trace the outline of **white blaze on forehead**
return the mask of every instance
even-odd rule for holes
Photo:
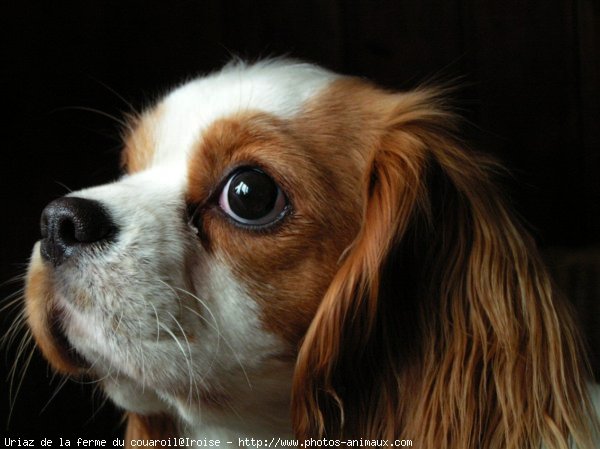
[[[203,131],[217,119],[246,110],[255,110],[270,113],[283,118],[290,117],[297,113],[305,102],[329,84],[337,75],[312,65],[287,61],[268,61],[248,66],[240,62],[228,65],[222,71],[187,83],[170,93],[160,105],[162,111],[161,118],[154,131],[155,150],[153,164],[160,164],[173,159],[184,161]]]

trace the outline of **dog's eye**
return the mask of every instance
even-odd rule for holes
[[[283,216],[287,208],[287,200],[283,192],[273,180],[261,170],[254,168],[247,168],[236,172],[229,179],[220,195],[219,204],[222,210],[239,223],[251,226],[260,226],[272,223]]]

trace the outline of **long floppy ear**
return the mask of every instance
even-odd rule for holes
[[[566,448],[570,437],[582,447],[592,447],[591,409],[585,382],[587,372],[580,341],[568,307],[555,293],[530,237],[513,218],[490,180],[494,165],[481,156],[469,152],[453,137],[454,119],[440,104],[434,92],[419,91],[396,96],[396,104],[383,113],[377,147],[373,149],[363,183],[363,220],[359,232],[326,293],[300,349],[292,393],[292,415],[297,438],[365,438],[412,439],[419,448],[538,448],[543,440],[547,448]],[[380,94],[388,104],[393,94]]]
[[[129,449],[140,445],[132,444],[132,440],[141,440],[145,441],[154,440],[166,440],[172,437],[178,437],[177,427],[174,421],[168,415],[150,415],[146,416],[135,413],[128,413],[125,417],[127,422],[125,434],[125,447]],[[170,447],[167,445],[164,446],[160,445],[153,447],[163,448]]]

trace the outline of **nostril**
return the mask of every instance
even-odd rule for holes
[[[56,230],[58,239],[67,244],[74,244],[78,242],[82,242],[85,240],[81,240],[76,237],[75,226],[74,222],[68,217],[61,217]]]
[[[42,257],[50,261],[56,266],[61,264],[66,258],[71,256],[78,249],[89,244],[105,240],[114,235],[116,229],[109,214],[99,201],[74,197],[65,197],[51,202],[44,210],[41,217],[40,228],[42,237],[41,248]]]

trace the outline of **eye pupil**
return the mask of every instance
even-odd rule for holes
[[[231,210],[235,215],[245,220],[258,220],[270,214],[273,210],[279,194],[279,189],[272,179],[260,170],[254,169],[241,172],[232,178],[227,194],[228,203]]]
[[[239,170],[230,177],[221,191],[219,199],[219,206],[224,213],[241,225],[253,228],[264,228],[274,223],[284,216],[289,212],[287,198],[281,189],[269,175],[257,168],[247,167]]]

